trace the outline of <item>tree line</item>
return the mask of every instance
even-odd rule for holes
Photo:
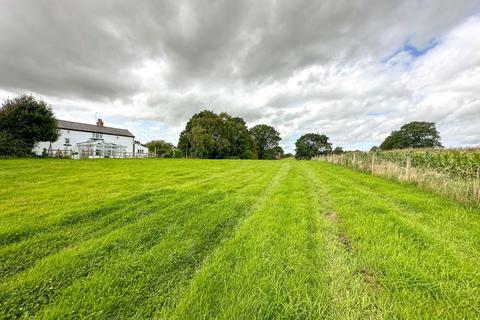
[[[279,132],[271,126],[264,124],[257,125],[251,128],[248,128],[245,121],[239,117],[234,117],[224,112],[217,114],[212,111],[205,110],[193,115],[186,124],[185,128],[180,134],[177,146],[163,140],[153,140],[144,144],[149,148],[149,152],[153,152],[157,156],[166,158],[175,157],[200,158],[211,159],[279,159],[285,156],[283,150],[279,144],[281,140]]]
[[[261,124],[248,128],[246,122],[240,117],[235,117],[224,112],[217,114],[212,111],[205,110],[193,115],[186,124],[185,128],[180,134],[177,146],[163,140],[153,140],[145,144],[150,151],[161,157],[180,157],[214,159],[263,159],[268,160],[294,156],[291,154],[285,154],[280,144],[281,139],[280,134],[275,128],[266,124]],[[59,128],[50,105],[29,95],[21,95],[13,99],[6,99],[0,109],[0,156],[31,156],[33,148],[41,141],[56,141],[59,137]],[[379,146],[372,147],[371,151],[410,148],[442,148],[440,136],[433,122],[420,122],[416,121],[404,125],[398,130],[393,131]],[[344,152],[341,147],[332,148],[328,135],[317,133],[306,133],[299,137],[295,143],[295,158],[301,160],[329,154],[340,154]]]
[[[265,124],[257,125],[251,128],[248,128],[245,121],[239,117],[234,117],[224,112],[219,114],[206,110],[204,110],[192,116],[187,123],[180,135],[177,147],[184,157],[219,159],[231,158],[242,159],[279,159],[285,154],[279,143],[281,140],[279,132],[274,128]]]

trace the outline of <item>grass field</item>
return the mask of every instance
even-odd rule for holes
[[[68,319],[156,318],[191,319],[217,318],[224,319],[474,319],[480,316],[480,209],[472,209],[409,185],[397,183],[329,163],[317,161],[246,161],[172,160],[33,160],[0,160],[0,318]]]

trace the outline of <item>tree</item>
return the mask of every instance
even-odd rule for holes
[[[328,141],[329,138],[325,134],[308,133],[303,135],[295,142],[296,150],[295,158],[300,160],[305,159],[309,160],[313,157],[317,156],[331,153],[332,150],[331,145]]]
[[[225,134],[226,138],[229,142],[230,148],[228,151],[228,155],[223,156],[243,159],[257,159],[257,154],[254,142],[245,122],[242,118],[238,117],[233,117],[225,113],[221,113],[220,116],[221,117],[225,127]]]
[[[411,122],[400,127],[400,130],[394,131],[383,141],[379,148],[385,150],[411,148],[442,148],[441,139],[439,134],[433,122]]]
[[[168,158],[173,157],[174,147],[174,145],[170,143],[163,140],[153,140],[146,143],[145,146],[148,148],[149,152],[154,153],[157,157],[161,157]]]
[[[180,135],[178,144],[178,148],[184,155],[189,157],[219,159],[224,158],[230,158],[253,159],[257,157],[253,140],[243,119],[238,117],[233,117],[226,113],[217,114],[211,111],[205,110],[194,115],[187,123],[185,128]]]
[[[250,129],[250,133],[254,140],[258,159],[276,159],[278,155],[279,150],[281,149],[278,144],[281,140],[279,132],[272,127],[264,124],[259,124]],[[283,148],[281,153],[283,154]]]
[[[6,151],[10,145],[15,151],[14,155],[22,156],[30,154],[39,141],[56,141],[59,137],[59,132],[58,125],[51,108],[46,102],[36,99],[32,96],[26,95],[21,95],[13,99],[7,99],[3,104],[0,110],[0,128],[2,145],[0,153],[4,155],[12,155],[10,151]]]
[[[377,152],[379,149],[379,147],[377,146],[373,146],[370,150],[370,152]]]
[[[337,155],[345,153],[344,152],[342,147],[336,147],[332,152],[332,153]]]
[[[275,160],[281,159],[284,155],[284,151],[282,147],[278,146],[277,146],[273,148],[271,152],[272,156],[271,160],[272,159],[276,159]]]
[[[184,154],[187,157],[209,158],[213,155],[215,146],[216,139],[221,135],[218,129],[219,125],[218,120],[218,115],[210,111],[205,110],[193,115],[187,123],[185,128],[181,133],[179,138],[178,147]]]
[[[4,131],[0,131],[0,156],[26,156],[31,155],[32,149],[28,144]]]

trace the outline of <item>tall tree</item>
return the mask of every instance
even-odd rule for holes
[[[325,134],[308,133],[303,135],[297,140],[295,144],[296,148],[295,158],[300,160],[305,159],[309,160],[313,157],[317,156],[331,153],[332,149],[331,143],[328,142],[328,138]]]
[[[441,139],[434,122],[411,122],[404,125],[399,129],[401,130],[394,131],[383,141],[379,148],[384,150],[411,148],[442,148]]]
[[[211,111],[204,110],[192,116],[192,117],[187,123],[185,128],[181,133],[179,139],[178,148],[187,156],[191,157],[208,158],[212,157],[215,151],[215,146],[217,138],[221,136],[219,125],[218,116]]]
[[[230,148],[229,153],[231,157],[237,157],[243,159],[257,159],[257,153],[255,149],[254,141],[252,138],[244,120],[239,117],[232,117],[225,113],[220,114],[223,120],[226,130],[225,134],[227,139],[230,143]]]
[[[263,124],[258,125],[250,129],[250,133],[254,140],[256,148],[258,159],[277,159],[279,155],[280,148],[279,143],[281,139],[279,133],[274,127]],[[283,154],[283,150],[282,148],[280,157]]]
[[[247,159],[256,157],[256,154],[253,142],[243,119],[231,116],[226,113],[217,114],[211,111],[205,110],[194,115],[187,123],[185,128],[180,135],[178,145],[179,150],[186,156],[200,158],[209,158],[213,159],[230,158],[242,158]]]
[[[59,137],[59,132],[58,125],[51,108],[46,102],[36,99],[32,96],[26,95],[21,95],[13,99],[7,99],[3,104],[0,110],[0,131],[3,138],[1,140],[3,145],[0,149],[5,150],[9,148],[4,143],[15,145],[15,155],[21,156],[31,154],[32,150],[38,142],[45,141],[56,141]]]

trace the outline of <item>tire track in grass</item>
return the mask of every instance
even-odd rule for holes
[[[318,202],[308,184],[299,162],[289,162],[286,172],[272,188],[256,209],[241,225],[236,232],[234,237],[225,242],[208,258],[192,280],[190,288],[186,291],[173,313],[162,315],[162,318],[203,319],[207,318],[226,319],[244,319],[299,318],[320,319],[329,313],[329,303],[325,285],[327,280],[322,272],[323,260],[318,249],[322,245],[318,240],[318,233],[321,229],[318,211]]]
[[[418,231],[415,225],[398,218],[398,208],[380,195],[376,195],[357,186],[347,177],[342,176],[333,166],[313,164],[317,169],[317,177],[325,187],[335,209],[343,221],[343,225],[352,239],[355,254],[371,274],[385,289],[380,291],[375,302],[386,318],[442,318],[447,319],[474,318],[480,311],[480,297],[477,292],[480,285],[479,269],[469,262],[459,258],[434,235],[430,237],[426,234]],[[365,175],[365,179],[374,178]],[[390,182],[393,186],[398,186],[394,182]],[[371,210],[378,207],[383,210]]]
[[[334,211],[328,194],[321,183],[316,176],[314,169],[310,166],[305,165],[306,176],[315,194],[315,199],[319,204],[319,209],[318,214],[321,220],[322,232],[318,232],[319,242],[323,244],[318,250],[322,251],[321,255],[326,263],[322,267],[322,271],[326,276],[327,280],[328,300],[330,304],[329,311],[326,318],[331,319],[382,319],[383,315],[375,305],[379,288],[373,279],[366,281],[365,276],[359,270],[366,270],[353,251],[352,244],[348,234],[343,226],[341,220]]]
[[[425,240],[420,237],[418,233],[412,233],[412,230],[404,226],[397,220],[395,216],[389,216],[387,221],[396,228],[392,232],[397,232],[400,227],[402,239],[399,243],[404,246],[400,250],[415,248],[417,250],[422,250],[426,244]],[[339,183],[342,179],[338,175],[330,176],[330,179],[335,179],[335,185],[336,187],[333,193],[343,195],[343,198],[350,198],[345,202],[349,201],[355,203],[356,209],[363,214],[369,212],[369,207],[360,206],[358,199],[360,192],[353,187],[351,182],[344,182],[344,187],[338,187]],[[369,198],[371,203],[375,203],[375,196],[370,194],[361,198]],[[417,286],[419,281],[423,281],[428,288],[428,281],[425,279],[419,279],[417,275]],[[381,234],[381,231],[376,232],[371,230],[371,234]],[[384,209],[381,213],[389,213],[389,209]],[[351,193],[345,192],[347,185]],[[405,230],[410,232],[405,235]],[[394,207],[392,211],[396,211]],[[381,218],[380,216],[375,218]],[[420,247],[418,246],[420,242]]]
[[[170,235],[174,236],[186,228],[188,229],[189,221],[192,217],[204,217],[209,208],[221,207],[222,201],[228,205],[227,193],[241,192],[242,181],[231,182],[227,185],[217,187],[225,191],[220,192],[215,190],[204,192],[186,193],[182,196],[189,200],[165,212],[144,218],[134,224],[123,227],[98,238],[87,241],[80,246],[66,250],[42,260],[33,268],[1,286],[0,295],[0,300],[3,301],[0,312],[14,317],[32,315],[44,306],[64,297],[61,292],[76,284],[84,282],[95,275],[111,268],[119,261],[126,260],[134,261],[153,248],[166,237]],[[259,174],[251,171],[239,176],[252,181],[259,178]],[[262,181],[266,181],[271,170],[263,175]],[[133,308],[136,306],[126,303],[125,307]],[[175,242],[170,242],[170,247],[174,246]],[[193,240],[186,238],[187,243]],[[94,291],[101,288],[90,288]],[[162,256],[157,257],[161,262]],[[90,303],[97,303],[95,299]],[[106,297],[95,297],[98,299]]]
[[[465,213],[474,213],[458,204],[452,202],[437,195],[432,194],[430,199],[420,190],[416,189],[410,190],[411,186],[405,185],[400,185],[394,182],[367,175],[365,180],[370,179],[376,180],[380,179],[388,184],[382,189],[383,193],[373,191],[368,186],[368,181],[356,181],[354,173],[352,177],[349,175],[356,172],[348,170],[344,172],[340,166],[342,174],[335,173],[335,178],[344,181],[344,185],[348,184],[359,193],[361,193],[370,198],[378,200],[383,206],[373,205],[371,210],[381,214],[387,212],[391,214],[390,219],[396,222],[398,226],[403,226],[398,231],[404,233],[413,243],[421,249],[431,246],[435,246],[444,251],[443,255],[448,257],[453,260],[468,260],[474,269],[480,256],[473,254],[479,246],[474,243],[480,234],[475,229],[475,220],[476,216],[470,216],[472,219],[472,230],[465,225],[466,230],[459,235],[441,231],[453,228],[457,229],[457,220],[455,217],[450,220],[444,220],[440,228],[434,227],[426,220],[434,220],[438,219],[438,211],[428,212],[422,215],[422,219],[419,219],[417,212],[412,212],[408,210],[409,206],[408,203],[395,201],[392,198],[384,196],[384,192],[388,192],[388,187],[398,190],[400,187],[399,193],[405,189],[412,193],[416,191],[411,197],[413,198],[417,197],[422,199],[427,198],[429,202],[436,200],[442,204],[446,201],[455,215],[462,211]],[[480,214],[480,209],[476,211]],[[337,169],[336,165],[333,169]]]
[[[348,169],[342,167],[334,168],[339,171],[356,185],[362,186],[372,194],[381,196],[384,200],[389,202],[398,207],[404,218],[421,225],[423,230],[428,234],[436,236],[436,241],[443,241],[455,252],[472,261],[478,261],[480,258],[480,219],[477,219],[480,211],[476,208],[466,208],[451,200],[442,197],[437,194],[422,190],[415,186],[403,183],[398,183],[392,184],[392,181],[381,177],[373,177],[369,175],[370,179],[364,179],[363,174],[356,174],[356,171],[343,171]],[[434,214],[435,219],[431,219]],[[449,228],[444,227],[449,224]]]

